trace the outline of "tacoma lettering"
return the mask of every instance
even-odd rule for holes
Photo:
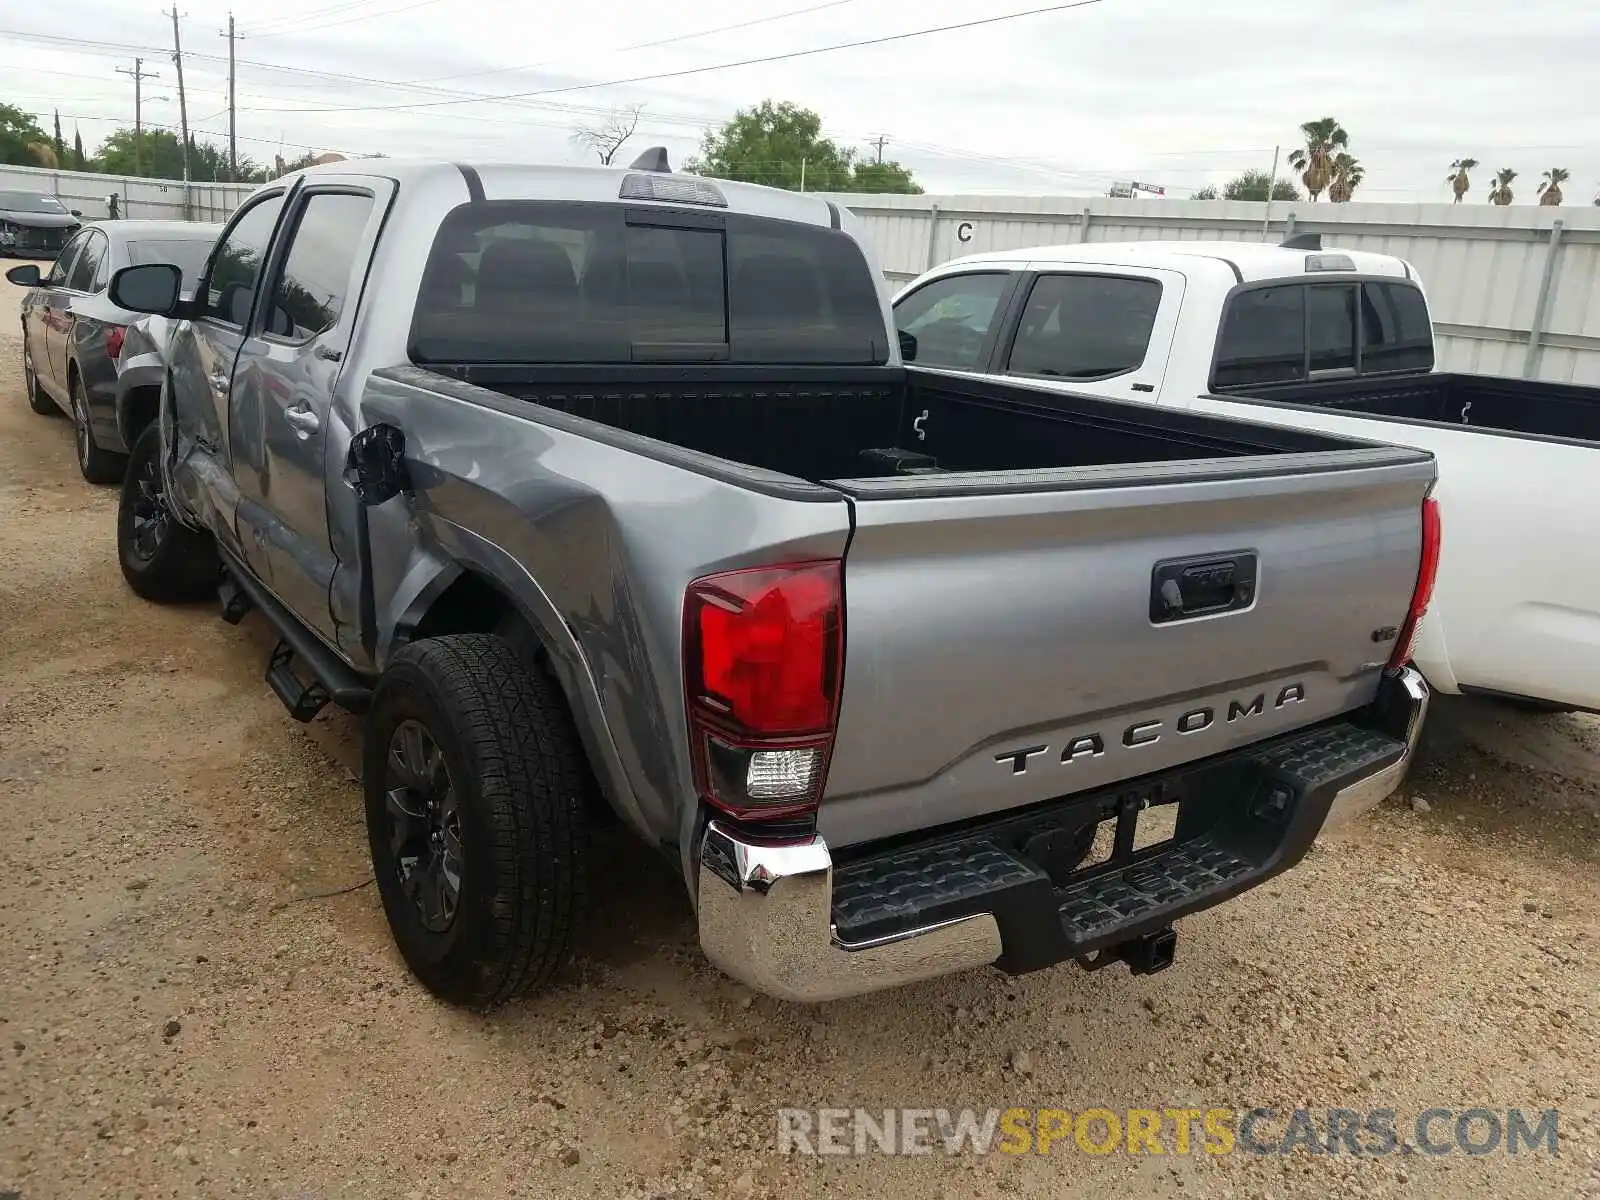
[[[1057,757],[1063,766],[1081,758],[1098,758],[1106,753],[1106,737],[1101,731],[1073,735],[1065,744]],[[1130,749],[1153,745],[1161,741],[1167,722],[1161,718],[1149,718],[1132,722],[1123,728],[1118,739],[1123,746]],[[1218,725],[1218,709],[1211,706],[1200,706],[1181,713],[1170,725],[1181,736],[1200,734]],[[1224,723],[1230,725],[1245,718],[1264,716],[1269,704],[1268,693],[1264,691],[1248,699],[1229,699]],[[1050,745],[1035,745],[994,755],[996,763],[1009,765],[1011,775],[1026,775],[1031,760],[1050,751]],[[1306,692],[1303,682],[1298,681],[1281,687],[1270,704],[1274,710],[1306,701]]]

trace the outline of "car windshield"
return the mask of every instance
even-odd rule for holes
[[[173,264],[181,270],[184,289],[193,288],[213,244],[211,239],[199,239],[168,237],[154,238],[146,237],[127,241],[127,249],[130,265]]]
[[[15,191],[0,191],[0,210],[57,214],[66,214],[69,210],[53,196],[46,194]]]

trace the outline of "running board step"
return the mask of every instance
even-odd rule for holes
[[[266,680],[297,721],[310,721],[329,701],[353,713],[366,713],[372,698],[371,682],[356,671],[304,625],[225,548],[220,547],[225,569],[224,589],[236,590],[244,598],[230,601],[224,593],[224,613],[246,602],[276,629],[280,639],[268,662]]]
[[[295,653],[286,641],[280,640],[270,656],[266,673],[266,681],[295,720],[302,723],[309,723],[333,698],[318,681],[304,682],[298,677],[293,668]]]

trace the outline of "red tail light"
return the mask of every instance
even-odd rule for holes
[[[1422,541],[1419,571],[1409,611],[1401,630],[1388,665],[1390,671],[1398,670],[1411,658],[1415,640],[1420,624],[1427,611],[1435,587],[1441,548],[1441,526],[1438,501],[1429,497],[1422,502]]]
[[[694,581],[686,591],[684,649],[691,751],[696,787],[703,800],[736,818],[773,818],[811,811],[820,799],[834,738],[843,661],[843,605],[841,563],[831,560],[720,573]]]
[[[123,347],[126,326],[112,325],[106,328],[104,336],[104,342],[106,353],[114,364],[119,358]]]

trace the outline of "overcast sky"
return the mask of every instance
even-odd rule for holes
[[[704,71],[719,64],[1017,12],[1052,0],[710,0],[691,6],[624,0],[532,5],[516,0],[286,0],[270,7],[237,7],[239,150],[260,161],[313,149],[569,162],[586,160],[570,130],[617,105],[644,103],[645,117],[631,150],[664,143],[676,165],[696,149],[702,130],[767,97],[819,110],[829,136],[867,151],[864,140],[877,134],[930,192],[1103,193],[1113,180],[1155,181],[1180,195],[1249,167],[1270,168],[1275,142],[1291,150],[1301,121],[1331,113],[1343,123],[1368,174],[1358,199],[1446,200],[1449,162],[1464,154],[1481,160],[1468,200],[1482,202],[1495,167],[1518,169],[1517,200],[1531,202],[1543,169],[1568,168],[1567,203],[1588,204],[1600,188],[1600,1],[1550,0],[1514,5],[1483,0],[1287,0],[1101,0],[1086,7],[779,62]],[[59,107],[67,140],[78,125],[87,149],[132,116],[133,82],[113,70],[144,54],[146,121],[178,124],[171,26],[154,0],[53,0],[9,7],[0,24],[0,99],[48,118]],[[203,135],[226,132],[226,3],[186,0],[181,23],[191,124]],[[468,94],[544,93],[517,101],[463,102]],[[592,84],[689,70],[697,73],[608,87]]]

